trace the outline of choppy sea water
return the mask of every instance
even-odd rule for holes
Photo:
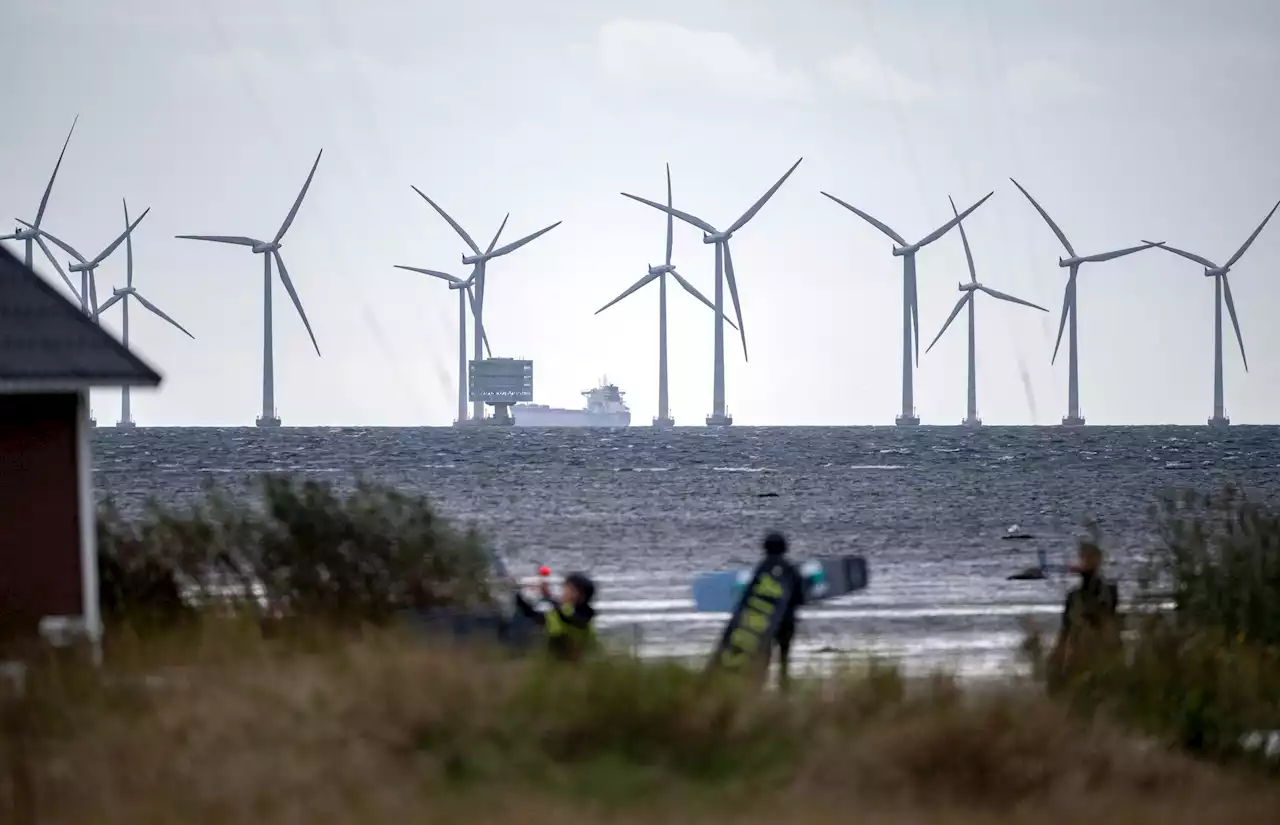
[[[1207,490],[1231,480],[1269,496],[1280,492],[1280,427],[1236,427],[1224,432],[1198,428],[988,428],[978,431],[924,427],[911,431],[894,428],[786,428],[574,430],[411,428],[327,429],[177,428],[95,432],[97,488],[127,507],[153,497],[171,502],[191,497],[208,478],[235,487],[263,472],[291,472],[344,485],[361,477],[428,494],[448,516],[478,523],[502,549],[515,572],[587,570],[599,581],[601,622],[635,638],[643,655],[705,657],[727,616],[694,613],[688,584],[695,573],[752,564],[765,531],[778,528],[790,538],[795,556],[861,553],[871,562],[871,584],[866,591],[805,609],[794,655],[798,665],[821,666],[846,657],[873,654],[899,659],[912,671],[941,667],[972,677],[1012,669],[1024,618],[1052,628],[1068,583],[1061,579],[1010,583],[1005,576],[1035,564],[1036,548],[1044,547],[1052,561],[1064,560],[1086,516],[1102,527],[1113,573],[1123,581],[1151,534],[1146,510],[1159,490],[1186,487]],[[1019,543],[1000,539],[1014,523],[1036,538]]]

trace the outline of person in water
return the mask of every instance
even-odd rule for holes
[[[789,685],[789,662],[791,645],[795,635],[797,623],[797,609],[804,604],[804,583],[798,570],[786,557],[788,548],[786,538],[777,532],[770,532],[763,541],[764,557],[757,568],[755,575],[762,569],[768,569],[775,577],[790,582],[788,601],[782,606],[782,615],[775,640],[779,653],[779,687],[785,691]]]
[[[1051,673],[1054,682],[1060,682],[1074,669],[1079,667],[1085,657],[1113,652],[1120,647],[1120,629],[1118,615],[1119,588],[1102,574],[1103,552],[1095,542],[1085,539],[1079,545],[1077,562],[1069,569],[1080,577],[1080,584],[1069,591],[1064,605],[1059,632],[1050,659]]]
[[[540,611],[517,592],[515,599],[519,611],[546,629],[547,651],[557,660],[578,661],[596,645],[595,625],[594,620],[596,613],[591,603],[595,593],[595,585],[585,573],[574,572],[564,578],[560,600],[553,599],[545,579],[540,586],[541,600],[548,603],[549,609],[545,612]]]

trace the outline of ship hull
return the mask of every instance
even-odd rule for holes
[[[532,427],[594,427],[613,428],[630,426],[630,411],[610,412],[606,413],[558,408],[516,405],[511,410],[515,426]]]

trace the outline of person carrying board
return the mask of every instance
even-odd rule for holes
[[[763,541],[764,557],[756,570],[780,568],[782,576],[787,578],[791,585],[789,589],[790,596],[782,607],[782,615],[775,638],[779,653],[779,688],[785,691],[789,686],[789,661],[791,645],[795,635],[797,623],[797,609],[804,604],[805,584],[797,568],[785,557],[788,549],[786,538],[777,532],[770,532]]]

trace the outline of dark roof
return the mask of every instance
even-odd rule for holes
[[[0,247],[0,392],[24,390],[60,390],[92,386],[159,385],[160,375],[89,318],[45,280],[27,268],[8,251]]]

